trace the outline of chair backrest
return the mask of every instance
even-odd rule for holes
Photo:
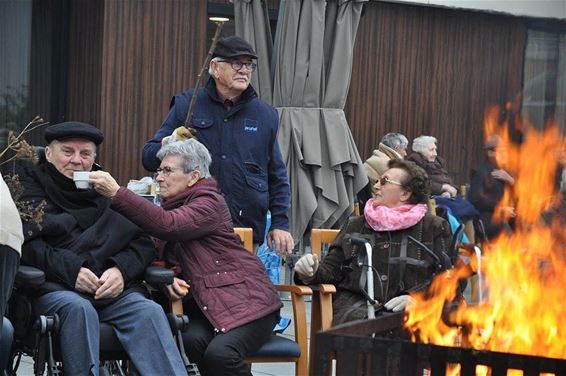
[[[336,286],[329,284],[320,284],[317,286],[311,286],[313,292],[311,306],[311,336],[310,345],[311,363],[315,360],[311,357],[314,356],[315,338],[314,334],[319,331],[329,329],[332,325],[333,318],[332,303],[332,294],[336,293]],[[330,244],[334,241],[340,230],[332,229],[311,229],[311,253],[321,261],[323,245]]]
[[[340,231],[336,229],[312,229],[311,234],[311,253],[317,256],[320,261],[321,259],[322,248],[323,244],[329,244],[333,242]]]
[[[252,253],[253,253],[254,249],[253,248],[253,232],[252,228],[236,227],[235,226],[234,230],[240,237],[240,238],[245,249]]]

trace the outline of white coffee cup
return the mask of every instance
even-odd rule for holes
[[[74,171],[73,174],[73,179],[77,188],[80,189],[89,189],[90,185],[88,181],[90,172],[88,171]]]

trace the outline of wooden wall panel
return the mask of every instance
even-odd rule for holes
[[[70,18],[68,79],[67,112],[67,120],[75,120],[90,123],[99,127],[100,113],[100,97],[102,73],[101,66],[102,58],[104,1],[75,1],[71,3]]]
[[[512,101],[521,88],[523,51],[526,32],[523,20],[499,15],[375,2],[367,3],[359,28],[354,51],[354,67],[348,100],[345,111],[362,159],[370,156],[383,134],[393,131],[405,134],[409,140],[424,133],[439,138],[439,154],[447,159],[449,168],[458,183],[467,181],[469,168],[481,159],[483,116],[487,106]]]
[[[206,29],[207,17],[205,0],[138,1],[134,0],[115,1],[107,0],[98,2],[86,2],[78,4],[81,13],[88,15],[87,7],[97,6],[97,11],[103,13],[92,33],[97,35],[93,44],[82,43],[76,52],[80,55],[96,55],[91,63],[91,78],[78,74],[73,76],[74,80],[69,84],[71,96],[81,96],[83,92],[94,92],[94,98],[87,100],[78,99],[68,111],[77,119],[91,121],[103,130],[106,138],[99,151],[100,160],[105,169],[112,173],[120,183],[125,184],[129,178],[138,178],[147,174],[141,164],[141,151],[145,143],[160,126],[168,111],[171,98],[176,93],[193,86],[207,50]],[[90,103],[95,103],[97,108],[90,108]],[[89,51],[92,47],[97,51]]]

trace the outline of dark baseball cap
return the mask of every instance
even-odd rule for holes
[[[60,140],[72,138],[86,139],[92,141],[98,146],[104,139],[103,133],[97,128],[89,124],[75,121],[70,121],[52,125],[46,128],[44,135],[46,141],[49,143],[54,140]]]
[[[212,56],[214,59],[215,57],[232,58],[242,56],[248,56],[257,59],[256,53],[252,47],[247,41],[240,37],[236,36],[228,36],[230,37],[225,37],[218,40],[217,44]]]

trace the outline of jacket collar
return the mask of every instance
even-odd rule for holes
[[[211,191],[218,192],[218,186],[216,180],[213,178],[205,178],[200,180],[195,184],[179,194],[173,197],[167,199],[163,199],[162,203],[162,207],[167,210],[170,210],[181,206],[192,199],[195,194],[199,192],[206,191]]]

